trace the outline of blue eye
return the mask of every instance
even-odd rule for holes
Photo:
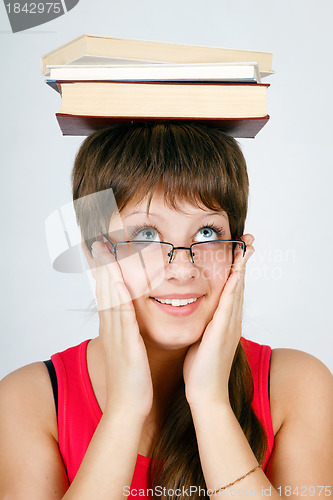
[[[202,238],[199,239],[199,241],[205,241],[213,239],[216,239],[216,234],[211,228],[205,227],[199,230],[197,234],[198,235]]]
[[[159,241],[158,233],[157,232],[154,228],[150,227],[146,227],[142,229],[141,227],[137,227],[134,231],[132,235],[132,239],[151,241]]]
[[[223,228],[216,227],[212,225],[213,226],[205,226],[203,227],[198,231],[196,236],[198,235],[199,235],[199,239],[196,238],[196,241],[211,241],[219,239],[223,236],[224,232]]]
[[[133,240],[157,241],[161,241],[159,232],[158,228],[153,225],[144,224],[135,226],[130,232],[130,239]],[[221,227],[217,226],[214,224],[207,224],[198,230],[195,237],[195,241],[213,241],[224,238],[225,230]]]

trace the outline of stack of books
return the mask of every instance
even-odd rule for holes
[[[98,129],[112,124],[126,122],[167,120],[202,123],[220,128],[234,137],[254,137],[269,120],[266,105],[267,84],[261,83],[263,78],[273,73],[271,53],[176,44],[87,35],[83,35],[42,57],[42,73],[47,76],[46,82],[61,94],[61,113],[55,113],[63,135],[88,135]]]

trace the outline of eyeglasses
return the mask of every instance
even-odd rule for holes
[[[236,236],[231,240],[215,240],[204,242],[196,242],[187,247],[175,247],[172,243],[143,240],[124,241],[113,244],[104,233],[99,233],[100,237],[107,246],[117,261],[124,259],[139,253],[145,256],[146,265],[155,265],[159,263],[163,265],[172,263],[178,250],[185,250],[190,262],[200,267],[231,267],[234,255],[234,250],[237,244],[241,249],[244,257],[246,250],[246,244],[240,237]]]

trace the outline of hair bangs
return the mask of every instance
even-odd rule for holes
[[[242,235],[247,211],[248,193],[248,179],[245,160],[237,142],[231,137],[219,130],[194,124],[162,122],[158,123],[140,123],[114,126],[94,133],[85,140],[77,155],[72,175],[74,200],[91,193],[112,188],[119,213],[130,203],[135,205],[147,198],[147,213],[155,192],[159,189],[163,190],[165,202],[170,207],[180,211],[180,202],[187,202],[197,207],[218,212],[223,210],[228,216],[231,233]],[[91,212],[85,215],[77,212],[78,221],[88,220],[90,226],[99,222],[92,219]],[[85,230],[83,222],[81,229],[84,234]],[[113,214],[107,212],[107,218]],[[108,224],[105,218],[103,225]]]

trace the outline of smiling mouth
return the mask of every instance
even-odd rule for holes
[[[162,304],[165,304],[170,305],[174,307],[180,307],[185,306],[194,302],[196,302],[197,298],[181,299],[158,299],[154,297],[152,297],[154,300]]]

